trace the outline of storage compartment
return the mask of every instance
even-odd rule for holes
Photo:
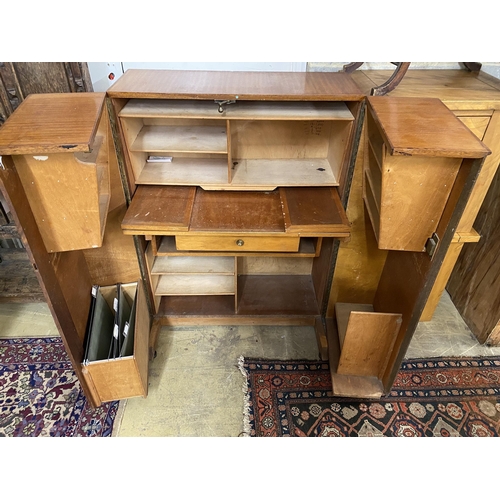
[[[335,311],[340,352],[336,368],[334,360],[338,357],[332,354],[330,366],[335,395],[350,397],[348,396],[380,397],[384,392],[383,378],[392,354],[392,350],[401,326],[402,320],[402,314],[375,312],[372,304],[356,304],[336,303]],[[335,340],[331,338],[329,343],[334,344]]]
[[[176,246],[178,250],[203,251],[221,251],[242,252],[246,251],[259,252],[296,252],[299,247],[299,237],[289,236],[252,236],[247,234],[221,235],[214,236],[182,235],[180,234],[175,236],[176,242]]]
[[[154,246],[151,241],[146,250],[146,262],[152,289],[155,296],[155,311],[172,316],[197,316],[201,314],[201,308],[207,308],[211,315],[234,316],[266,316],[270,317],[284,315],[292,317],[317,316],[319,312],[322,299],[326,292],[324,278],[321,270],[328,260],[331,249],[331,240],[325,245],[316,241],[316,253],[297,255],[293,253],[271,253],[266,256],[260,256],[258,252],[250,252],[243,256],[235,252],[228,252],[228,256],[217,256],[211,251],[183,254],[168,244],[169,237],[162,237],[168,241],[159,246],[166,255],[154,255]],[[232,303],[223,297],[228,295],[233,296]]]
[[[203,255],[204,250],[180,250],[176,245],[176,236],[153,236],[151,240],[153,255],[158,256],[196,256]],[[290,257],[297,258],[318,256],[320,252],[322,240],[321,238],[313,238],[301,237],[299,240],[298,250],[284,254],[273,250],[268,252],[262,250],[258,250],[261,257],[269,256],[276,257]],[[234,256],[234,249],[226,251],[211,250],[209,255],[220,256]],[[255,250],[250,250],[243,244],[243,248],[237,247],[236,252],[240,255],[244,255],[251,256],[255,254]],[[272,248],[277,248],[274,243]],[[292,237],[291,240],[293,241],[296,239]]]
[[[211,189],[267,190],[282,186],[337,186],[339,182],[348,144],[352,134],[354,117],[345,102],[277,102],[237,101],[224,105],[221,113],[215,101],[131,99],[119,113],[129,153],[136,184],[193,185]],[[151,155],[168,156],[168,161],[147,162]]]
[[[6,132],[18,122],[22,125],[17,127],[14,133],[25,134],[24,120],[28,114],[31,120],[30,130],[35,130],[44,137],[39,137],[39,145],[28,148],[34,153],[13,154],[13,158],[48,253],[101,247],[103,239],[110,198],[109,154],[115,153],[109,135],[109,126],[107,112],[103,105],[103,95],[77,97],[65,96],[61,99],[80,111],[78,118],[80,129],[68,123],[64,111],[57,106],[51,107],[52,100],[41,94],[35,94],[26,99],[11,118]],[[51,127],[55,127],[54,137]]]
[[[367,115],[367,140],[363,180],[363,197],[380,249],[424,252],[427,241],[436,230],[454,183],[462,161],[460,143],[449,140],[452,135],[471,140],[472,135],[447,109],[440,101],[433,99],[422,100],[425,105],[417,106],[412,104],[412,99],[404,99],[399,109],[392,98],[390,109],[393,115],[398,112],[400,117],[389,122],[387,118],[389,111],[385,101],[370,98]],[[425,135],[428,140],[424,147],[419,147],[422,140],[412,140],[422,135],[421,128],[426,127]],[[450,126],[457,130],[443,140],[442,130],[448,130]],[[434,103],[435,109],[428,111]]]
[[[94,397],[99,405],[104,402],[140,396],[146,397],[148,390],[149,339],[150,323],[149,313],[142,284],[138,283],[122,284],[128,300],[133,300],[137,290],[133,346],[133,354],[113,359],[107,359],[92,361],[82,364],[82,373]],[[108,305],[112,308],[115,295],[116,286],[99,287]]]

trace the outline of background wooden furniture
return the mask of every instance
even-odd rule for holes
[[[25,98],[30,94],[45,93],[92,92],[93,88],[87,64],[83,62],[0,62],[0,125],[8,118]]]
[[[486,159],[458,227],[451,245],[421,317],[422,321],[430,320],[464,244],[474,246],[481,236],[473,229],[474,221],[500,161],[500,93],[497,80],[486,74],[454,70],[415,70],[409,69],[402,81],[387,97],[437,97],[493,152]],[[347,208],[347,215],[351,223],[351,240],[340,245],[330,298],[329,315],[333,315],[335,302],[358,303],[372,303],[387,255],[386,251],[379,250],[362,201],[363,166],[368,160],[367,136],[363,131],[354,172],[350,199]],[[372,88],[388,80],[392,71],[356,71],[351,75],[361,89],[368,94]]]
[[[500,345],[500,331],[499,327],[500,315],[498,282],[499,270],[498,248],[499,220],[498,202],[500,189],[500,171],[492,168],[488,175],[492,176],[492,180],[474,223],[474,229],[480,237],[480,241],[473,245],[465,245],[458,258],[447,285],[447,289],[456,307],[471,330],[477,338],[479,342],[491,345]],[[488,135],[487,139],[492,142],[491,148],[497,152],[496,159],[497,165],[500,160],[498,152],[500,141],[499,125],[495,125],[495,129],[490,131],[490,127],[499,122],[498,109],[494,109],[487,131]],[[488,83],[500,92],[500,81],[489,79]],[[485,185],[483,189],[489,187]]]

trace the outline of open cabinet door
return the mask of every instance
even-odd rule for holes
[[[23,186],[10,156],[3,156],[2,161],[3,167],[0,171],[0,188],[16,224],[19,233],[37,277],[48,305],[73,366],[82,384],[82,388],[86,396],[92,404],[96,405],[95,398],[83,378],[80,366],[83,356],[83,344],[88,311],[90,306],[90,290],[92,285],[88,267],[82,251],[48,253],[46,249],[39,229],[37,225]]]

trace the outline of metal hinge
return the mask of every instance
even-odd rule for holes
[[[3,170],[5,170],[5,167],[2,161],[2,156],[0,156],[0,168]]]
[[[433,233],[433,234],[427,241],[425,245],[425,250],[427,253],[431,258],[432,259],[438,246],[440,241],[439,237],[437,233]]]

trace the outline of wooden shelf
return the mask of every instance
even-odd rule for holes
[[[377,207],[377,204],[366,172],[365,171],[364,188],[364,197],[365,205],[369,215],[375,235],[378,240],[380,231],[380,213]]]
[[[134,141],[131,147],[131,151],[136,152],[147,152],[151,153],[160,152],[167,152],[171,153],[178,152],[227,154],[227,136],[225,127],[211,126],[171,126],[149,125],[143,127]]]
[[[158,283],[155,291],[155,295],[235,295],[235,284],[234,275],[230,276],[213,274],[194,275],[178,274],[166,274],[159,277]]]
[[[343,102],[263,102],[241,101],[225,106],[223,114],[218,112],[218,105],[213,101],[169,100],[131,99],[118,115],[123,118],[194,118],[227,119],[276,120],[343,120],[351,121],[355,118]]]
[[[173,162],[159,163],[146,163],[139,176],[136,180],[136,184],[153,185],[177,185],[226,186],[228,182],[228,163],[226,158],[181,158],[173,156]]]
[[[238,276],[238,314],[247,315],[280,315],[284,316],[295,315],[319,315],[319,310],[311,276],[251,275]]]
[[[307,158],[305,159],[250,159],[244,160],[233,159],[233,165],[236,163],[233,170],[231,185],[233,187],[247,188],[254,187],[273,189],[279,186],[338,186],[338,180],[333,173],[334,170],[327,159],[317,158]]]
[[[215,274],[234,275],[235,269],[234,270],[235,263],[234,258],[230,257],[200,256],[193,257],[185,256],[178,256],[174,257],[168,256],[157,256],[152,267],[151,274]]]
[[[161,299],[158,314],[166,318],[173,317],[198,317],[203,318],[218,317],[235,317],[235,308],[234,297],[226,295],[193,295],[191,296],[163,296]]]

